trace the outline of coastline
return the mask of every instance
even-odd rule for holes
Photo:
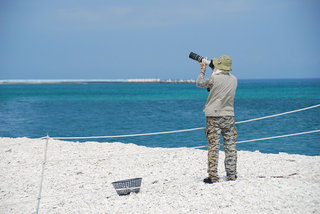
[[[173,80],[169,79],[165,80],[159,79],[65,79],[67,80],[59,79],[41,79],[37,80],[27,79],[9,79],[7,80],[0,80],[0,85],[4,85],[33,84],[96,84],[119,83],[194,83],[197,81],[193,79],[186,80],[182,79],[177,80],[177,79]],[[258,81],[256,82],[265,81],[285,81],[283,80],[289,81],[304,80],[316,82],[320,81],[320,78],[268,78],[266,79],[238,79],[238,80],[243,82],[252,81]]]
[[[47,159],[44,170],[43,185],[40,207],[40,213],[165,213],[228,213],[232,212],[241,213],[298,213],[302,212],[315,213],[320,211],[320,156],[289,155],[285,153],[273,154],[265,154],[258,152],[238,151],[238,180],[233,182],[226,181],[223,162],[224,152],[220,151],[219,168],[220,182],[212,185],[204,184],[201,180],[207,176],[206,167],[207,151],[187,148],[150,148],[132,144],[87,142],[81,143],[56,140],[50,139],[48,144]],[[0,138],[1,158],[1,181],[0,191],[1,204],[0,211],[7,213],[33,213],[36,209],[42,166],[42,162],[44,158],[45,140],[24,138]],[[111,183],[116,181],[136,177],[143,177],[140,193],[127,196],[118,196]]]
[[[90,80],[82,79],[84,80],[78,79],[74,80],[0,80],[0,85],[7,85],[28,84],[96,84],[117,83],[195,83],[195,80],[175,80],[167,79],[169,80],[151,79],[94,79]]]

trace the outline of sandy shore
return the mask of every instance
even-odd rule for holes
[[[87,142],[83,143],[76,143],[54,140],[49,140],[40,207],[39,213],[320,213],[320,156],[289,155],[284,153],[276,154],[264,154],[257,152],[238,151],[238,168],[239,180],[231,182],[226,181],[223,163],[224,153],[220,151],[219,173],[222,181],[215,184],[205,184],[201,181],[207,176],[207,151],[187,148],[170,149],[145,147],[132,144]],[[41,177],[42,163],[44,156],[45,140],[22,138],[0,138],[1,178],[0,189],[0,213],[35,213],[37,206],[37,200]],[[114,181],[137,177],[143,177],[140,193],[127,196],[118,196],[111,183]]]

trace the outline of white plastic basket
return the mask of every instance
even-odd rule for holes
[[[127,195],[131,193],[132,192],[138,193],[140,190],[140,189],[142,178],[134,178],[132,179],[122,180],[114,182],[112,182],[113,185],[116,190],[116,191],[120,196],[123,195]]]

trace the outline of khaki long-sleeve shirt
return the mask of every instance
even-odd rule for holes
[[[219,70],[214,71],[210,78],[204,79],[205,73],[205,69],[201,69],[200,73],[196,82],[197,87],[204,88],[210,88],[210,93],[206,103],[203,110],[206,116],[213,116],[217,117],[222,116],[234,116],[234,99],[237,86],[237,81],[236,77],[227,71]]]

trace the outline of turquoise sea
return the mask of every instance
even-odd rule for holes
[[[48,134],[53,137],[118,135],[166,131],[203,127],[205,126],[205,117],[202,111],[208,94],[206,89],[197,88],[195,84],[185,83],[174,84],[164,83],[106,83],[102,84],[33,84],[0,85],[0,137],[24,137],[35,138],[42,137]],[[236,122],[238,121],[275,114],[315,105],[320,103],[320,79],[295,79],[293,80],[239,80],[235,101]],[[320,129],[320,107],[309,110],[259,121],[237,125],[238,135],[238,141],[295,133]],[[240,144],[236,145],[239,150],[260,151],[266,153],[275,153],[284,152],[293,154],[314,155],[320,155],[320,132],[299,136]],[[203,130],[189,132],[161,135],[95,140],[101,142],[116,142],[131,143],[153,147],[188,147],[206,145],[207,143]]]

